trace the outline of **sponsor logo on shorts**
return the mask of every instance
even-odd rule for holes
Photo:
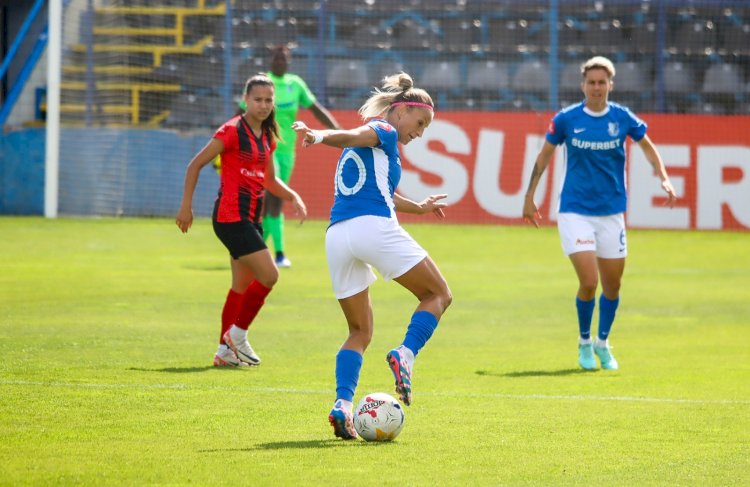
[[[580,239],[576,239],[576,245],[591,245],[595,244],[595,241],[592,239],[582,239],[578,238]]]

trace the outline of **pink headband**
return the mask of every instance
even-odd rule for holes
[[[432,111],[435,109],[430,105],[425,103],[419,102],[405,102],[401,101],[403,102],[396,102],[391,104],[391,106],[405,105],[408,106],[416,106],[426,108]]]

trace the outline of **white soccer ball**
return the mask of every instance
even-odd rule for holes
[[[384,393],[372,393],[366,395],[358,404],[354,411],[354,426],[360,437],[367,441],[389,441],[395,439],[403,428],[405,417],[403,408],[397,400],[388,394]]]

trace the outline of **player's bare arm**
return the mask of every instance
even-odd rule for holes
[[[649,135],[645,135],[638,143],[643,151],[646,158],[653,167],[655,176],[660,177],[662,189],[668,194],[668,199],[665,204],[672,208],[674,207],[677,199],[676,193],[668,177],[665,166],[659,153],[655,146],[648,136]]]
[[[524,220],[533,224],[538,228],[539,226],[538,221],[541,217],[533,198],[537,186],[543,174],[550,162],[554,153],[555,146],[545,140],[544,144],[537,157],[533,168],[528,187],[524,200],[523,215]]]
[[[224,149],[224,145],[222,141],[212,138],[196,156],[191,161],[187,167],[185,176],[182,202],[176,218],[176,224],[182,233],[186,233],[191,226],[193,221],[192,200],[199,176],[200,170],[216,158]]]
[[[445,194],[431,195],[420,202],[416,202],[402,196],[397,193],[394,193],[393,198],[396,211],[420,215],[432,212],[436,216],[441,219],[445,217],[443,208],[447,207],[447,203],[440,201],[444,199],[448,196]]]
[[[322,143],[329,146],[338,148],[355,147],[373,147],[379,144],[379,140],[374,130],[367,126],[361,126],[357,128],[349,130],[313,130],[306,126],[305,122],[297,121],[291,126],[294,130],[303,135],[303,148],[318,143]]]

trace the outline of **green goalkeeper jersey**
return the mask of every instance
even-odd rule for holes
[[[275,85],[275,101],[276,119],[279,125],[281,139],[278,143],[276,150],[277,153],[293,154],[296,146],[297,133],[290,127],[296,119],[300,107],[308,108],[314,104],[316,99],[302,78],[295,74],[287,73],[280,77],[268,72],[268,76]]]

